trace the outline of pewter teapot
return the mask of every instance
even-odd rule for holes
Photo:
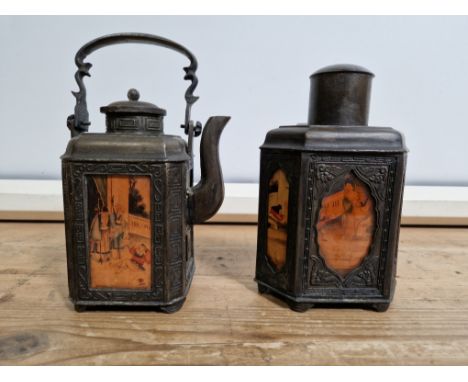
[[[69,287],[71,299],[78,311],[92,307],[112,306],[117,307],[154,307],[166,312],[174,312],[181,308],[186,297],[194,274],[193,239],[193,224],[204,222],[215,214],[221,205],[224,197],[224,189],[218,151],[220,136],[230,117],[218,116],[210,118],[204,126],[191,120],[191,107],[199,98],[193,95],[198,82],[196,75],[197,59],[188,49],[177,43],[155,35],[131,33],[102,36],[84,45],[76,54],[75,61],[78,68],[75,77],[80,91],[72,93],[76,99],[74,114],[68,117],[67,124],[72,137],[62,158],[62,169]],[[166,111],[152,103],[139,101],[139,92],[133,88],[128,91],[128,100],[111,103],[100,110],[106,114],[106,133],[90,133],[84,77],[89,75],[91,64],[84,61],[89,54],[103,47],[123,43],[139,43],[156,45],[174,50],[186,56],[191,63],[184,69],[185,79],[192,81],[185,94],[186,107],[183,128],[188,137],[188,142],[178,136],[164,134],[163,121]],[[193,187],[193,138],[201,134],[201,181]]]

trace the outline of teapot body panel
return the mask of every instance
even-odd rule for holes
[[[70,297],[77,310],[93,306],[111,306],[158,307],[167,311],[176,310],[182,306],[189,289],[194,271],[192,227],[189,223],[187,204],[187,191],[189,179],[189,162],[110,160],[102,161],[63,159],[62,166],[65,224],[67,243],[68,276]],[[114,223],[120,219],[120,227]]]

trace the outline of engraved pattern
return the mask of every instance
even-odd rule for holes
[[[331,166],[319,165],[316,174],[317,179],[321,181],[322,183],[326,183],[332,180],[336,177],[337,172],[339,172],[339,167],[335,166]]]
[[[70,185],[70,179],[68,167],[68,164],[62,162],[62,172],[63,180],[62,184],[63,190],[63,194],[64,216],[66,222],[72,216],[71,205],[67,201],[68,198],[71,192]],[[74,293],[72,289],[73,285],[73,279],[72,275],[74,267],[74,260],[72,255],[71,236],[71,227],[66,224],[65,226],[66,244],[67,260],[68,284],[70,292],[73,296]]]
[[[309,280],[308,273],[308,264],[310,249],[311,232],[312,206],[312,201],[314,196],[314,192],[313,188],[314,180],[315,167],[313,161],[310,161],[309,166],[307,182],[307,198],[306,203],[305,226],[304,251],[303,265],[303,271],[302,280],[304,280],[304,284],[306,284],[305,280]],[[321,260],[314,256],[311,260],[311,269],[314,270],[310,273],[319,280],[319,283],[326,283],[322,278],[316,263],[316,262]],[[310,279],[312,285],[312,280],[316,280],[311,275]],[[304,289],[306,289],[308,285],[304,285]]]
[[[310,157],[307,191],[307,202],[304,256],[304,289],[319,287],[354,288],[365,287],[375,287],[382,290],[384,274],[384,269],[387,252],[392,194],[392,185],[394,181],[396,158],[392,157],[375,158],[362,156],[335,157],[331,156],[314,156]],[[350,171],[354,172],[369,188],[375,200],[376,224],[373,241],[368,255],[364,259],[360,266],[351,272],[343,279],[338,275],[328,268],[318,252],[317,233],[313,227],[319,208],[321,199],[336,178],[343,176]],[[322,182],[313,182],[315,173],[317,178]],[[333,176],[319,176],[318,174],[333,174]]]
[[[347,287],[353,287],[360,286],[362,287],[376,285],[377,278],[378,260],[378,256],[372,256],[366,258],[356,274],[355,272],[352,277],[346,279],[344,285]]]
[[[387,175],[387,168],[385,167],[370,167],[368,168],[360,168],[360,172],[365,175],[368,179],[370,181],[377,184],[381,184],[381,183],[385,182]]]
[[[163,263],[161,257],[164,252],[163,223],[163,184],[161,178],[164,174],[163,165],[159,164],[131,163],[126,164],[118,163],[71,163],[66,165],[65,180],[69,175],[67,171],[71,172],[71,196],[73,202],[69,212],[72,217],[72,227],[66,227],[73,231],[73,245],[68,250],[72,252],[70,257],[76,260],[76,271],[74,278],[77,282],[77,290],[72,292],[79,300],[116,301],[140,301],[160,299],[162,295],[161,285],[164,285],[164,273],[160,264]],[[149,175],[153,181],[151,209],[153,216],[153,254],[154,264],[152,278],[152,286],[150,291],[120,290],[109,289],[109,290],[89,289],[89,260],[87,248],[88,243],[83,201],[86,205],[86,194],[83,193],[86,185],[85,176],[95,174],[117,174],[121,175],[130,174]]]
[[[329,285],[334,286],[338,288],[341,286],[341,282],[339,278],[334,273],[326,271],[326,266],[321,258],[315,256],[311,258],[311,280],[320,285]]]
[[[181,208],[185,195],[185,189],[183,179],[185,179],[183,168],[180,164],[174,164],[169,167],[167,172],[168,196],[167,217],[168,225],[167,229],[168,245],[167,251],[168,253],[168,271],[167,279],[169,283],[169,290],[170,298],[175,298],[182,294],[185,286],[184,267],[185,263],[183,260],[186,242],[183,234],[184,220],[183,212],[185,209]]]

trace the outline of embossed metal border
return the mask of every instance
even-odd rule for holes
[[[67,163],[63,165],[69,169],[64,173],[71,178],[71,194],[64,196],[72,199],[70,205],[72,205],[71,214],[73,218],[73,226],[69,228],[73,239],[74,247],[70,248],[75,265],[75,273],[73,277],[75,283],[76,293],[75,299],[85,301],[113,302],[118,301],[132,302],[154,300],[162,300],[164,296],[165,275],[164,262],[165,247],[163,230],[164,208],[164,187],[163,178],[165,174],[165,166],[161,164],[85,162],[87,163]],[[86,177],[90,175],[99,175],[127,175],[150,176],[152,186],[151,193],[151,211],[153,224],[152,231],[153,255],[154,260],[151,286],[151,290],[105,289],[93,289],[89,287],[89,280],[88,231],[85,209],[87,201],[87,195],[84,191],[86,186]]]
[[[383,287],[385,275],[385,266],[387,258],[387,245],[389,238],[392,200],[397,158],[393,156],[372,157],[364,155],[354,155],[341,156],[311,154],[308,159],[309,163],[306,189],[307,195],[307,203],[305,221],[305,229],[303,267],[303,287],[306,294],[326,294],[333,298],[333,294],[341,295],[346,292],[349,296],[356,294],[383,294]],[[317,219],[319,199],[324,195],[327,189],[327,183],[336,177],[341,176],[350,171],[354,172],[370,189],[373,196],[376,200],[375,210],[377,223],[372,247],[360,266],[350,273],[344,280],[336,276],[334,272],[329,269],[319,254],[314,224]],[[321,273],[322,283],[312,279],[314,263],[317,267],[316,271]]]

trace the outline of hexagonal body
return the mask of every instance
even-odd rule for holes
[[[292,309],[302,311],[316,304],[357,304],[370,306],[377,310],[385,310],[391,301],[395,284],[396,261],[407,149],[402,135],[393,129],[362,126],[317,126],[299,125],[282,127],[269,132],[261,149],[261,167],[259,205],[259,218],[256,278],[260,292],[269,292],[286,301]],[[289,185],[287,202],[283,201],[281,179]],[[284,178],[278,176],[278,169],[284,173]]]
[[[67,254],[70,297],[78,310],[93,306],[136,306],[159,307],[167,312],[180,308],[188,292],[194,271],[192,227],[188,222],[187,191],[189,184],[190,161],[184,140],[177,136],[115,133],[101,134],[84,133],[70,140],[66,152],[62,157],[62,166]],[[121,217],[120,228],[115,222],[119,213]]]

